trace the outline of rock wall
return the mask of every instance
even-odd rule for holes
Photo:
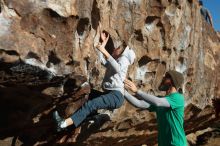
[[[220,62],[220,35],[202,18],[197,0],[95,0],[1,0],[0,21],[0,72],[1,114],[6,117],[1,123],[1,134],[2,144],[13,143],[18,146],[22,143],[29,145],[42,145],[48,143],[53,144],[57,142],[71,143],[75,142],[75,134],[73,128],[57,136],[52,130],[51,111],[55,108],[59,109],[63,117],[67,117],[86,101],[91,88],[99,90],[104,73],[104,69],[99,62],[95,51],[95,47],[99,40],[99,26],[108,31],[114,39],[122,41],[129,46],[134,49],[137,57],[135,62],[129,69],[128,77],[132,78],[140,88],[151,93],[163,95],[157,89],[165,72],[170,69],[174,69],[183,73],[185,81],[183,89],[186,101],[185,128],[190,143],[196,143],[195,132],[206,128],[219,122],[212,106],[212,99],[214,99],[214,105],[218,118],[220,91],[220,78],[219,74]],[[98,125],[92,126],[88,123],[83,124],[81,132],[75,145],[138,145],[145,144],[152,145],[156,144],[157,135],[155,115],[146,111],[137,109],[125,102],[123,106],[110,114],[111,120]],[[87,80],[91,85],[80,86]]]

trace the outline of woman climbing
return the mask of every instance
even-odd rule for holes
[[[110,35],[105,31],[102,31],[100,35],[100,42],[98,46],[97,47],[100,60],[102,64],[106,67],[106,71],[104,77],[102,85],[104,92],[104,94],[102,95],[87,101],[84,105],[76,111],[73,115],[66,119],[62,119],[59,115],[57,111],[55,111],[53,115],[57,125],[57,131],[60,131],[71,125],[78,127],[86,118],[89,115],[93,112],[98,110],[99,109],[116,109],[122,106],[122,105],[124,101],[124,81],[126,77],[128,68],[134,61],[135,57],[135,54],[133,50],[128,47],[129,46],[125,47],[124,48],[123,43],[118,43],[118,42],[114,44],[112,39]]]

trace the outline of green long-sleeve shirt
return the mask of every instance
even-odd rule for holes
[[[149,110],[151,111],[155,111],[157,115],[158,131],[158,146],[187,146],[187,143],[183,125],[184,125],[184,96],[181,94],[177,92],[175,93],[173,93],[165,97],[169,103],[170,104],[170,108],[164,107],[157,107],[153,105],[150,106]]]

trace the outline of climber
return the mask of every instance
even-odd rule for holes
[[[200,0],[199,3],[200,7],[201,5],[200,11],[202,15],[209,24],[213,27],[213,23],[211,15],[209,11],[203,6],[203,2]]]
[[[158,129],[158,146],[186,146],[187,144],[186,138],[183,125],[184,123],[184,96],[180,93],[178,91],[180,88],[183,82],[183,75],[180,73],[176,71],[171,70],[166,73],[159,87],[160,92],[161,91],[165,91],[166,92],[166,96],[164,98],[160,98],[153,95],[148,94],[142,91],[137,89],[136,85],[131,81],[127,79],[125,79],[125,88],[130,90],[136,94],[140,99],[138,99],[133,96],[129,93],[125,91],[125,98],[132,104],[137,107],[144,109],[148,109],[149,111],[156,112],[157,117]]]
[[[57,127],[57,132],[61,131],[62,130],[71,125],[78,127],[86,118],[89,115],[93,112],[98,110],[99,109],[106,109],[110,110],[115,109],[121,107],[124,101],[124,81],[126,77],[128,66],[132,64],[133,63],[135,58],[135,54],[133,50],[127,46],[128,47],[124,46],[122,42],[118,41],[113,42],[113,41],[109,33],[105,31],[101,31],[100,36],[100,42],[96,50],[98,53],[99,58],[101,63],[106,67],[106,72],[102,83],[103,91],[104,89],[104,94],[95,98],[89,100],[71,116],[70,117],[66,119],[62,119],[56,110],[53,114]]]

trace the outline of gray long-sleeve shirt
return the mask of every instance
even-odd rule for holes
[[[125,95],[124,95],[127,100],[128,101],[133,105],[138,108],[146,109],[150,107],[150,104],[143,100],[140,100],[135,97],[129,93],[129,92],[125,90]]]
[[[125,98],[132,104],[136,107],[144,109],[146,109],[150,107],[150,105],[154,105],[158,107],[165,107],[169,108],[170,106],[169,102],[164,98],[160,98],[153,95],[148,94],[140,90],[139,89],[136,95],[141,98],[143,99],[140,100],[133,96],[129,93],[126,90],[125,93]]]
[[[116,60],[111,56],[106,60],[103,55],[99,50],[98,52],[99,58],[101,62],[106,68],[106,70],[104,78],[102,84],[102,88],[103,86],[104,90],[117,90],[124,94],[124,83],[123,83],[125,79],[127,74],[128,66],[132,64],[134,61],[135,57],[136,57],[134,52],[131,48],[127,47],[126,47],[124,51],[120,57]]]

